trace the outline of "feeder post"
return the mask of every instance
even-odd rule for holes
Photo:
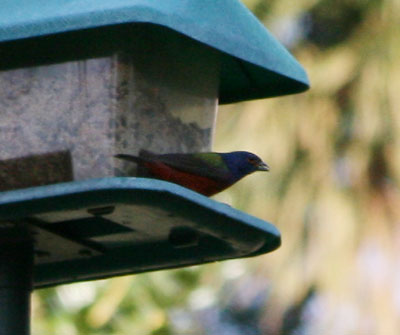
[[[0,227],[1,238],[0,236],[0,335],[26,335],[30,334],[30,297],[32,289],[33,273],[33,246],[32,241],[26,228],[11,224],[1,222]]]

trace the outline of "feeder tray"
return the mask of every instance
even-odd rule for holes
[[[97,279],[120,275],[187,266],[241,257],[248,257],[270,252],[280,246],[280,234],[273,225],[175,184],[147,178],[120,178],[116,177],[58,184],[4,192],[0,193],[0,220],[2,229],[7,229],[11,226],[24,226],[34,238],[34,270],[33,287],[37,288],[79,281]]]

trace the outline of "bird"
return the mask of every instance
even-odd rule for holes
[[[127,154],[119,154],[115,155],[116,158],[136,163],[144,167],[152,177],[175,183],[195,191],[206,196],[211,196],[220,192],[231,186],[244,177],[256,171],[269,171],[269,166],[265,163],[255,154],[245,151],[237,151],[225,153],[209,152],[156,154],[146,150],[141,150],[138,156]]]

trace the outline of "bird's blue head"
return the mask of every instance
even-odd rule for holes
[[[269,171],[269,166],[265,163],[256,155],[249,152],[243,151],[236,151],[234,152],[226,153],[222,153],[221,155],[228,168],[232,174],[233,181],[237,181],[247,175],[252,173],[256,171]]]

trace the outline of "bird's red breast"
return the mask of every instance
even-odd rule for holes
[[[163,163],[159,162],[144,162],[144,165],[154,177],[178,184],[185,187],[193,190],[204,195],[209,196],[213,195],[223,190],[229,186],[221,183],[209,178],[192,174],[175,169]]]

